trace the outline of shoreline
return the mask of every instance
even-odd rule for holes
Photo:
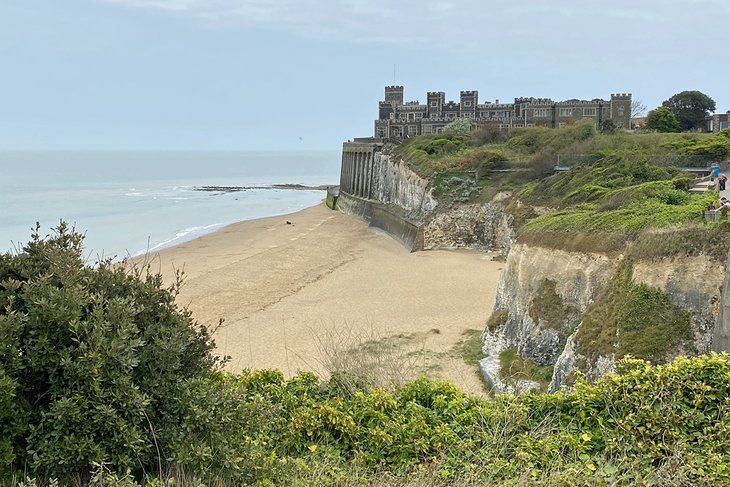
[[[215,326],[222,317],[225,325],[214,334],[219,354],[232,357],[225,368],[234,372],[249,368],[279,368],[287,377],[306,369],[324,376],[342,356],[354,357],[375,344],[391,355],[399,369],[406,366],[425,371],[434,376],[447,378],[466,390],[480,394],[484,390],[475,365],[467,365],[455,350],[468,334],[481,333],[492,308],[499,274],[504,264],[491,260],[491,254],[470,250],[436,250],[412,253],[389,236],[369,230],[364,220],[330,210],[323,203],[296,212],[234,223],[208,234],[149,254],[148,259],[169,283],[178,268],[184,271],[186,278],[177,301],[191,310],[194,319],[207,326]]]

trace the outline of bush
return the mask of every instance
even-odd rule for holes
[[[85,266],[82,253],[82,237],[62,223],[51,237],[41,238],[38,230],[17,255],[0,255],[0,403],[11,398],[13,406],[0,412],[0,449],[6,473],[11,466],[27,468],[41,476],[55,476],[62,480],[88,478],[94,464],[103,463],[122,471],[156,463],[158,454],[150,446],[168,430],[179,427],[179,417],[174,417],[169,409],[170,400],[187,379],[207,376],[218,361],[211,355],[214,345],[206,330],[195,325],[187,311],[178,309],[174,302],[177,286],[163,289],[161,277],[144,271],[128,272],[106,260],[93,267]]]

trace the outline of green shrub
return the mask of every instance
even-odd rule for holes
[[[546,390],[552,379],[553,369],[553,365],[539,365],[532,359],[522,356],[515,347],[510,347],[501,352],[499,356],[500,362],[500,376],[506,384],[516,385],[521,381],[528,381],[535,382],[540,386],[541,390]]]
[[[495,309],[490,316],[487,322],[486,327],[489,331],[494,332],[504,326],[507,322],[509,314],[507,310],[503,309]]]
[[[528,305],[528,314],[538,326],[559,331],[565,328],[570,328],[573,324],[568,322],[575,314],[575,308],[569,305],[564,304],[562,299],[556,291],[556,282],[546,278],[541,281],[538,287],[532,295]]]
[[[607,288],[586,310],[575,338],[577,351],[595,362],[598,357],[615,354],[618,358],[629,355],[657,363],[661,363],[671,358],[670,354],[679,348],[689,346],[692,337],[689,312],[674,305],[663,291],[633,281],[631,262],[627,260],[622,262]]]
[[[36,472],[41,476],[88,478],[94,464],[104,463],[122,470],[152,463],[158,456],[149,447],[156,432],[163,436],[167,428],[177,428],[179,417],[170,415],[169,400],[185,379],[206,376],[218,361],[210,354],[214,345],[204,328],[196,327],[187,311],[178,309],[174,302],[177,287],[165,289],[159,276],[143,272],[129,273],[121,266],[105,261],[94,267],[85,266],[82,251],[82,238],[62,223],[51,237],[41,238],[38,230],[18,254],[0,254],[0,370],[1,401],[12,396],[13,407],[6,409],[12,417],[0,420],[3,459]]]

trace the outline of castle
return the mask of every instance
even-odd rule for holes
[[[598,99],[588,100],[580,100],[574,99],[558,102],[545,98],[515,98],[514,103],[505,103],[493,102],[479,103],[478,91],[461,91],[459,104],[453,101],[445,101],[445,92],[427,92],[427,104],[423,105],[416,101],[404,102],[404,86],[386,86],[384,101],[379,102],[379,115],[374,127],[374,137],[381,139],[440,133],[446,125],[460,118],[468,119],[475,125],[486,122],[493,123],[504,129],[538,126],[558,128],[580,119],[591,119],[600,129],[609,119],[615,127],[630,128],[631,104],[631,94],[612,94],[609,100]]]

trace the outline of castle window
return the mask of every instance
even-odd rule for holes
[[[422,117],[422,113],[415,113],[415,118],[416,120],[420,120]]]
[[[435,118],[439,118],[439,114],[434,112],[430,114],[430,118],[437,119]]]
[[[533,109],[533,116],[536,117],[547,117],[548,115],[548,109],[546,108],[542,108],[538,109]]]
[[[572,115],[572,108],[560,108],[559,111],[559,116],[562,117],[571,117]]]
[[[447,119],[454,120],[456,118],[456,114],[454,113],[447,113],[446,116]]]
[[[417,126],[413,125],[409,125],[408,127],[408,131],[409,135],[417,135]]]
[[[464,106],[467,107],[471,107],[472,105],[472,101],[468,100],[464,101]]]
[[[597,112],[597,109],[595,108],[584,108],[583,111],[583,116],[587,116],[585,117],[592,116],[596,116]]]
[[[473,114],[468,112],[467,113],[463,113],[462,116],[464,118],[472,118]]]
[[[438,107],[438,102],[436,101],[431,101],[430,104],[431,107]]]

